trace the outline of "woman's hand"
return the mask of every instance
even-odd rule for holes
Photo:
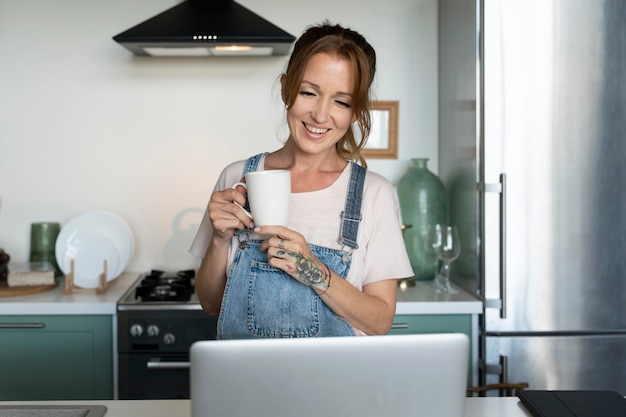
[[[282,226],[263,226],[254,229],[256,233],[273,235],[261,243],[261,250],[266,251],[269,264],[284,271],[301,283],[311,287],[322,292],[328,287],[331,273],[328,267],[321,262],[311,251],[305,239],[301,234]]]
[[[334,313],[348,321],[355,328],[369,335],[387,334],[392,324],[396,306],[396,280],[392,279],[385,280],[365,285],[361,291],[345,280],[335,277],[331,279],[333,272],[312,253],[304,237],[297,232],[281,226],[264,226],[253,229],[257,233],[271,236],[261,243],[261,250],[267,251],[268,264],[284,271],[303,284],[311,287],[322,300]]]
[[[235,189],[231,188],[221,191],[214,192],[211,196],[208,206],[209,217],[213,227],[214,235],[221,240],[228,240],[233,237],[235,229],[243,230],[245,227],[254,228],[253,222],[237,204],[242,206],[246,203],[245,188],[239,185]]]

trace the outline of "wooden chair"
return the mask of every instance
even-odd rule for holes
[[[467,387],[467,391],[469,396],[475,396],[476,393],[479,396],[486,396],[486,392],[492,390],[499,390],[499,397],[509,397],[516,396],[525,389],[529,387],[528,383],[523,382],[521,383],[501,383],[491,384],[480,386],[471,386]]]

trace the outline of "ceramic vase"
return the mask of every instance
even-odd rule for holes
[[[397,190],[401,208],[401,215],[404,226],[404,239],[414,274],[414,280],[429,280],[434,278],[438,262],[433,252],[427,246],[427,237],[430,228],[437,224],[447,224],[447,199],[445,187],[440,178],[430,171],[427,166],[428,158],[417,158],[412,160],[412,166],[409,170],[400,180],[397,185]]]

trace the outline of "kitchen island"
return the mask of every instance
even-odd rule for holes
[[[106,417],[191,417],[191,406],[189,400],[127,400],[125,401],[69,401],[47,402],[0,402],[0,406],[23,405],[102,405],[107,407]],[[523,407],[517,398],[466,398],[464,417],[533,417],[530,413]],[[210,411],[205,416],[210,417]]]

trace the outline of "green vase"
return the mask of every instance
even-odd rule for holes
[[[426,158],[417,158],[412,160],[413,165],[405,175],[398,182],[397,189],[400,202],[402,221],[405,226],[404,233],[404,240],[413,270],[415,280],[429,280],[434,278],[438,261],[432,252],[427,249],[427,237],[429,229],[435,224],[447,224],[447,199],[444,184],[435,174],[428,170]]]

